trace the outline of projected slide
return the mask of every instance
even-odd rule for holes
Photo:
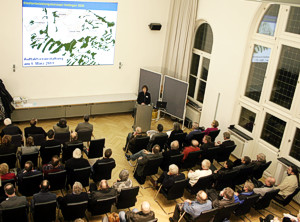
[[[53,1],[23,0],[23,67],[46,66],[62,66],[85,65],[106,65],[113,64],[114,60],[114,53],[116,29],[117,11],[118,3],[98,2],[59,1]]]

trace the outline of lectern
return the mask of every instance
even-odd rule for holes
[[[150,130],[152,117],[152,110],[153,110],[152,106],[148,105],[143,105],[137,104],[136,107],[136,112],[134,120],[134,129],[139,126],[140,127],[141,127],[143,132]]]

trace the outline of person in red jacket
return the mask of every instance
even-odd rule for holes
[[[186,147],[184,148],[183,153],[184,154],[183,161],[184,163],[184,161],[187,157],[190,152],[198,151],[201,149],[197,146],[199,146],[199,142],[196,140],[192,140],[191,144],[192,142],[192,145],[188,147]]]

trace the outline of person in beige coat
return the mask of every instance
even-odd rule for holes
[[[281,189],[280,190],[278,194],[284,198],[285,198],[291,194],[295,191],[299,184],[299,175],[298,170],[296,166],[290,166],[287,170],[287,172],[288,176],[282,181],[280,185],[277,186],[277,189]]]

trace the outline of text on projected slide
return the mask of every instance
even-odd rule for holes
[[[42,66],[61,66],[84,65],[104,65],[113,64],[114,60],[114,53],[116,29],[117,9],[118,3],[98,2],[59,1],[53,1],[23,0],[23,67]]]

